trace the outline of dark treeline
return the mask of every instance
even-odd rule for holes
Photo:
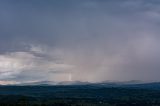
[[[35,87],[36,86],[31,87],[25,86],[21,87],[15,86],[17,87],[9,87],[5,86],[7,87],[0,87],[0,106],[160,106],[160,90],[137,89],[135,88],[122,88],[118,87],[114,88],[99,87],[95,88],[95,87],[82,86],[78,86],[72,87],[74,86],[70,86],[64,87],[66,86],[54,87],[47,86]]]

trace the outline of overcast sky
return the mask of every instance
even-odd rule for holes
[[[0,0],[0,83],[10,83],[40,81],[81,81],[98,82],[107,80],[118,81],[136,80],[149,81],[160,81],[160,6],[160,0]]]

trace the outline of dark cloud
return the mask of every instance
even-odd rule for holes
[[[149,81],[154,80],[159,81],[160,67],[159,68],[160,56],[159,57],[160,50],[159,46],[160,39],[159,35],[160,15],[159,0],[122,0],[124,1],[116,0],[66,0],[50,0],[46,1],[42,0],[2,0],[0,3],[0,80],[7,80],[16,81],[53,80],[60,81],[65,80],[72,75],[72,80],[89,81],[94,81],[92,82],[107,80],[142,80]]]

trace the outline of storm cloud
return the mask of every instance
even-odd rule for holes
[[[83,81],[96,82],[108,80],[121,81],[132,80],[155,81],[160,81],[159,75],[160,75],[160,32],[160,4],[159,0],[91,0],[46,0],[1,0],[0,3],[0,81],[15,82],[40,81],[46,80],[53,81]]]

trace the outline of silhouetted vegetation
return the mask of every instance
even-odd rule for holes
[[[159,106],[160,104],[160,90],[145,89],[133,88],[129,88],[113,87],[115,88],[109,87],[111,88],[103,87],[96,87],[84,85],[85,86],[1,86],[0,89],[0,106]]]

